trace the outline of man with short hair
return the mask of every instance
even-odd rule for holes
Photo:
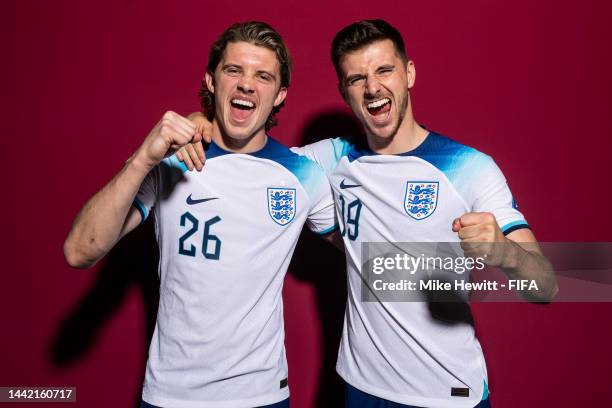
[[[407,57],[402,36],[394,27],[382,20],[366,20],[351,24],[338,32],[333,41],[331,55],[338,78],[340,93],[364,127],[366,138],[353,143],[342,139],[329,139],[304,147],[301,152],[325,167],[336,197],[340,226],[346,250],[349,294],[337,366],[338,372],[347,383],[347,407],[489,407],[486,364],[472,325],[465,321],[445,322],[434,315],[426,302],[365,302],[361,299],[363,280],[362,244],[370,242],[458,242],[473,257],[485,257],[487,265],[499,267],[508,277],[515,279],[531,279],[538,283],[538,292],[526,291],[522,294],[534,301],[549,301],[558,290],[550,264],[542,254],[528,225],[516,206],[503,174],[488,155],[421,127],[414,119],[409,91],[415,85],[415,64]]]
[[[90,267],[105,255],[117,241],[144,220],[153,208],[160,253],[160,300],[156,328],[151,342],[142,396],[142,407],[289,407],[289,394],[284,339],[282,283],[304,222],[316,233],[325,234],[335,228],[334,206],[329,184],[322,169],[314,162],[289,150],[265,134],[275,123],[274,116],[282,106],[290,82],[291,62],[287,48],[279,34],[266,23],[248,22],[229,27],[211,47],[202,98],[213,127],[212,142],[208,150],[207,173],[186,172],[187,167],[172,154],[177,149],[200,138],[192,121],[172,112],[167,112],[115,178],[88,201],[77,217],[64,245],[65,258],[73,267]]]

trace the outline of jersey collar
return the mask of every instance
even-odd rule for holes
[[[390,155],[391,156],[422,156],[436,149],[437,143],[440,137],[437,133],[430,131],[423,141],[415,148],[409,151]],[[381,154],[375,152],[368,147],[367,144],[363,147],[358,147],[356,146],[346,155],[351,162],[363,156],[376,156]]]

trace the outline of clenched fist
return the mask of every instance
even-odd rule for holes
[[[206,158],[204,150],[203,143],[211,143],[212,139],[213,125],[201,112],[193,112],[187,118],[193,121],[196,127],[196,132],[201,135],[201,140],[195,141],[180,148],[177,152],[177,158],[185,163],[189,170],[193,170],[195,168],[200,172],[203,168]]]
[[[484,262],[490,266],[502,266],[504,259],[507,239],[502,232],[493,214],[484,212],[472,212],[464,214],[460,217],[455,219],[452,224],[452,230],[457,233],[461,241],[461,246],[464,251],[465,256],[475,258],[480,257],[484,258]]]
[[[190,120],[172,111],[168,111],[151,131],[135,155],[146,167],[152,168],[160,162],[167,156],[172,154],[183,146],[192,143],[200,142],[203,136],[198,132],[195,124]]]

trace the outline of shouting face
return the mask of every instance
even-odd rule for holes
[[[274,52],[266,48],[245,42],[236,42],[227,44],[220,62],[217,66],[214,73],[207,72],[205,77],[208,89],[215,94],[215,124],[221,133],[240,144],[248,141],[255,137],[265,139],[265,123],[274,106],[280,105],[284,100],[287,90],[281,86],[280,65]]]
[[[365,128],[368,138],[373,138],[379,142],[383,140],[390,142],[402,126],[409,107],[409,89],[414,85],[415,71],[412,61],[405,62],[397,53],[391,40],[380,40],[354,51],[347,53],[342,59],[340,64],[341,74],[340,90],[345,100]]]

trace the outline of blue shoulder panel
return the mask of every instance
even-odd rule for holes
[[[313,193],[321,181],[326,177],[322,169],[318,164],[304,156],[298,155],[285,146],[268,136],[266,145],[260,150],[251,154],[252,156],[265,159],[271,160],[281,165],[295,175],[304,188],[309,194]]]
[[[336,163],[340,161],[343,157],[348,155],[354,149],[354,145],[346,138],[339,137],[337,138],[331,139],[332,146],[333,146]]]
[[[404,156],[415,156],[427,161],[443,172],[452,183],[456,184],[461,176],[466,176],[468,171],[471,173],[478,173],[479,166],[490,161],[489,157],[473,148],[464,145],[444,136],[431,132],[422,144],[412,151],[402,154]]]
[[[470,175],[477,175],[482,166],[490,164],[491,158],[473,148],[466,146],[451,139],[431,131],[424,141],[415,149],[407,152],[398,154],[398,156],[409,156],[418,157],[430,163],[446,175],[449,180],[460,191],[464,189],[471,178]],[[353,161],[364,156],[378,155],[367,147],[361,148],[353,148],[348,154],[349,161]]]
[[[258,151],[250,153],[245,153],[254,157],[271,160],[278,163],[295,175],[304,188],[309,194],[315,190],[318,185],[325,177],[323,170],[318,164],[304,156],[294,153],[288,148],[275,140],[268,135],[265,146]],[[213,142],[211,143],[206,151],[206,158],[208,160],[221,156],[234,153],[223,149]],[[185,165],[179,161],[183,166]]]

